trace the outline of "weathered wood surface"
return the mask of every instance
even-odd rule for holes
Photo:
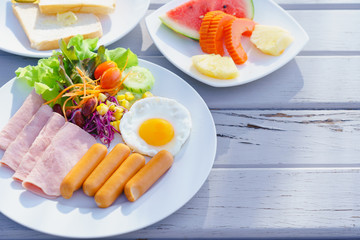
[[[360,180],[360,168],[245,168],[219,168],[215,167],[207,180],[195,197],[175,213],[158,223],[136,232],[113,238],[137,239],[152,238],[212,238],[257,237],[261,238],[282,237],[351,237],[360,235],[359,223],[360,213],[360,202],[354,200],[360,198],[360,191],[354,191],[357,187]],[[58,238],[29,230],[16,223],[10,221],[0,214],[0,239],[56,239]]]
[[[311,38],[301,53],[282,68],[258,81],[241,86],[229,88],[214,88],[201,83],[184,74],[163,57],[151,40],[143,21],[132,32],[109,47],[129,47],[141,58],[158,64],[179,75],[199,92],[210,108],[216,125],[218,145],[214,167],[208,179],[198,193],[185,206],[169,217],[160,222],[134,233],[113,237],[118,239],[150,238],[295,238],[343,238],[360,236],[360,198],[358,187],[360,176],[360,37],[360,0],[275,0],[302,25]],[[0,214],[0,239],[54,239],[58,238],[25,228]],[[36,63],[37,59],[16,56],[0,51],[0,86],[13,77],[17,67]],[[168,0],[152,0],[148,15],[164,4]]]
[[[218,146],[215,166],[248,167],[276,167],[279,165],[288,167],[341,166],[360,166],[360,158],[356,157],[360,152],[359,144],[360,136],[360,112],[340,110],[332,111],[279,111],[275,110],[245,111],[233,111],[213,110],[212,112],[216,125],[218,140]]]

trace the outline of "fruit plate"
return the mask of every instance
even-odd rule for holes
[[[23,189],[21,184],[12,180],[13,171],[5,167],[0,167],[0,209],[3,214],[14,221],[34,230],[58,236],[77,238],[87,238],[104,237],[127,233],[146,227],[159,221],[175,212],[194,196],[208,177],[214,161],[217,147],[215,125],[211,114],[206,104],[197,92],[181,78],[169,71],[159,66],[146,61],[140,60],[139,65],[148,68],[153,74],[156,80],[152,92],[156,95],[175,99],[189,109],[192,119],[192,127],[190,137],[175,157],[172,167],[140,198],[134,202],[128,202],[122,194],[113,205],[105,209],[97,208],[93,198],[85,195],[81,190],[77,191],[71,199],[58,198],[54,200],[45,199]],[[20,106],[30,91],[23,83],[13,79],[0,88],[0,101],[11,103],[3,106],[0,111],[0,130],[5,125],[10,117]],[[121,141],[118,134],[111,147]]]
[[[115,42],[126,35],[128,33],[138,24],[145,14],[150,4],[150,0],[135,0],[131,1],[125,0],[116,0],[116,7],[115,12],[108,15],[100,16],[99,18],[101,22],[103,30],[103,36],[99,39],[98,46],[103,45],[107,46]],[[2,50],[14,54],[30,57],[34,57],[38,58],[49,57],[52,53],[52,51],[39,51],[31,48],[30,43],[18,20],[13,13],[12,8],[12,4],[10,0],[0,1],[0,31],[2,35],[0,39],[0,50]]]
[[[146,25],[151,37],[155,44],[164,56],[174,65],[188,75],[199,81],[214,87],[227,87],[245,84],[261,78],[267,75],[283,66],[291,60],[298,54],[308,41],[309,37],[303,29],[290,15],[274,2],[270,0],[253,0],[255,12],[254,21],[260,24],[267,25],[274,25],[279,26],[289,31],[294,36],[294,42],[285,50],[283,54],[277,57],[263,54],[251,43],[248,37],[242,37],[242,44],[248,55],[248,60],[242,65],[237,65],[239,72],[238,78],[228,80],[223,80],[211,78],[201,74],[193,67],[191,57],[203,53],[198,42],[179,34],[162,24],[159,17],[163,15],[168,11],[190,0],[174,0],[163,6],[154,12],[145,19]]]

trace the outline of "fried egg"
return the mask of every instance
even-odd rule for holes
[[[190,113],[187,108],[175,100],[162,97],[150,97],[139,100],[133,104],[131,108],[122,118],[120,124],[120,130],[123,140],[133,151],[144,154],[144,155],[153,156],[161,150],[167,150],[174,156],[179,152],[182,146],[189,137],[192,125]]]

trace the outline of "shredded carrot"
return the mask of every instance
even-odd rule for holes
[[[73,99],[73,97],[70,97],[66,99],[63,104],[62,108],[65,119],[65,121],[67,121],[66,110],[65,108],[66,104],[68,101]]]
[[[128,63],[129,56],[128,55],[125,63],[125,64],[121,70],[121,73],[124,71]]]
[[[68,91],[72,88],[79,87],[79,86],[83,86],[83,84],[74,84],[70,86],[61,91],[58,95],[58,96],[51,100],[44,103],[44,104],[48,104],[54,102],[55,102],[62,97],[63,94]]]
[[[94,80],[87,76],[82,72],[80,68],[76,67],[76,69],[82,79],[82,83],[74,84],[64,89],[53,99],[43,104],[47,104],[54,103],[63,97],[68,98],[64,102],[62,106],[62,110],[67,122],[66,110],[71,109],[78,109],[82,107],[88,99],[94,98],[96,102],[95,107],[97,106],[98,102],[98,97],[100,93],[107,93],[113,96],[122,88],[122,84],[129,74],[129,72],[114,88],[108,89],[103,89],[99,84],[99,79]],[[65,106],[70,100],[74,100],[76,98],[81,99],[76,105],[72,106]],[[128,62],[128,57],[125,64],[125,65],[121,70],[121,75],[125,69]]]

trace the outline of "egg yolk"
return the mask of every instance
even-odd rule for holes
[[[148,144],[154,146],[161,146],[166,144],[171,141],[171,140],[174,136],[174,129],[171,123],[166,120],[158,118],[154,118],[146,120],[142,123],[139,129],[139,134],[142,139]]]

